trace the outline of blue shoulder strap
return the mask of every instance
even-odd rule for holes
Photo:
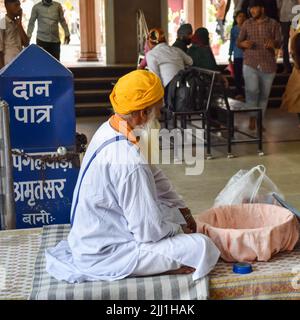
[[[85,175],[90,166],[93,161],[102,150],[107,146],[115,142],[120,141],[126,140],[128,139],[124,136],[117,136],[113,138],[108,140],[101,145],[95,152],[89,161],[87,165],[82,174],[77,192],[75,204],[71,215],[71,227],[73,226],[74,218],[75,218],[75,214],[77,207],[78,204],[80,191],[82,182]]]

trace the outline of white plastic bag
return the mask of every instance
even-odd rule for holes
[[[277,202],[272,195],[274,192],[284,199],[282,194],[277,187],[266,174],[266,169],[263,165],[259,165],[249,170],[241,170],[236,173],[229,181],[223,190],[219,194],[215,200],[214,207],[217,207],[227,205],[235,205],[245,203],[262,203],[277,204]]]

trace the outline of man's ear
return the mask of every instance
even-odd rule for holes
[[[146,122],[148,119],[148,114],[147,109],[142,109],[144,110],[140,110],[140,117],[143,122]]]

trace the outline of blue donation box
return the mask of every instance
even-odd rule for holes
[[[44,50],[35,45],[31,45],[20,53],[12,62],[0,71],[0,97],[9,104],[11,142],[13,157],[14,190],[16,213],[16,228],[31,228],[51,224],[62,224],[70,222],[70,213],[73,193],[79,170],[79,158],[75,151],[76,127],[74,96],[74,83],[72,73]],[[61,149],[61,156],[56,152]]]

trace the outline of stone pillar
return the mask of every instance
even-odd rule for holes
[[[99,14],[100,14],[99,4],[99,0],[80,0],[80,30],[81,48],[81,52],[80,56],[79,61],[99,61],[100,49],[100,38],[99,34],[100,28]]]
[[[161,0],[161,27],[165,32],[166,37],[168,43],[168,0]]]
[[[205,23],[204,22],[205,5],[204,2],[206,0],[185,0],[185,6],[187,13],[187,21],[192,24],[192,25],[195,31],[198,27],[203,27]]]
[[[115,14],[114,1],[110,0],[105,0],[105,27],[106,35],[105,33],[106,39],[106,64],[110,65],[111,64],[115,64],[116,62],[116,52],[115,37],[116,39],[115,32]]]

